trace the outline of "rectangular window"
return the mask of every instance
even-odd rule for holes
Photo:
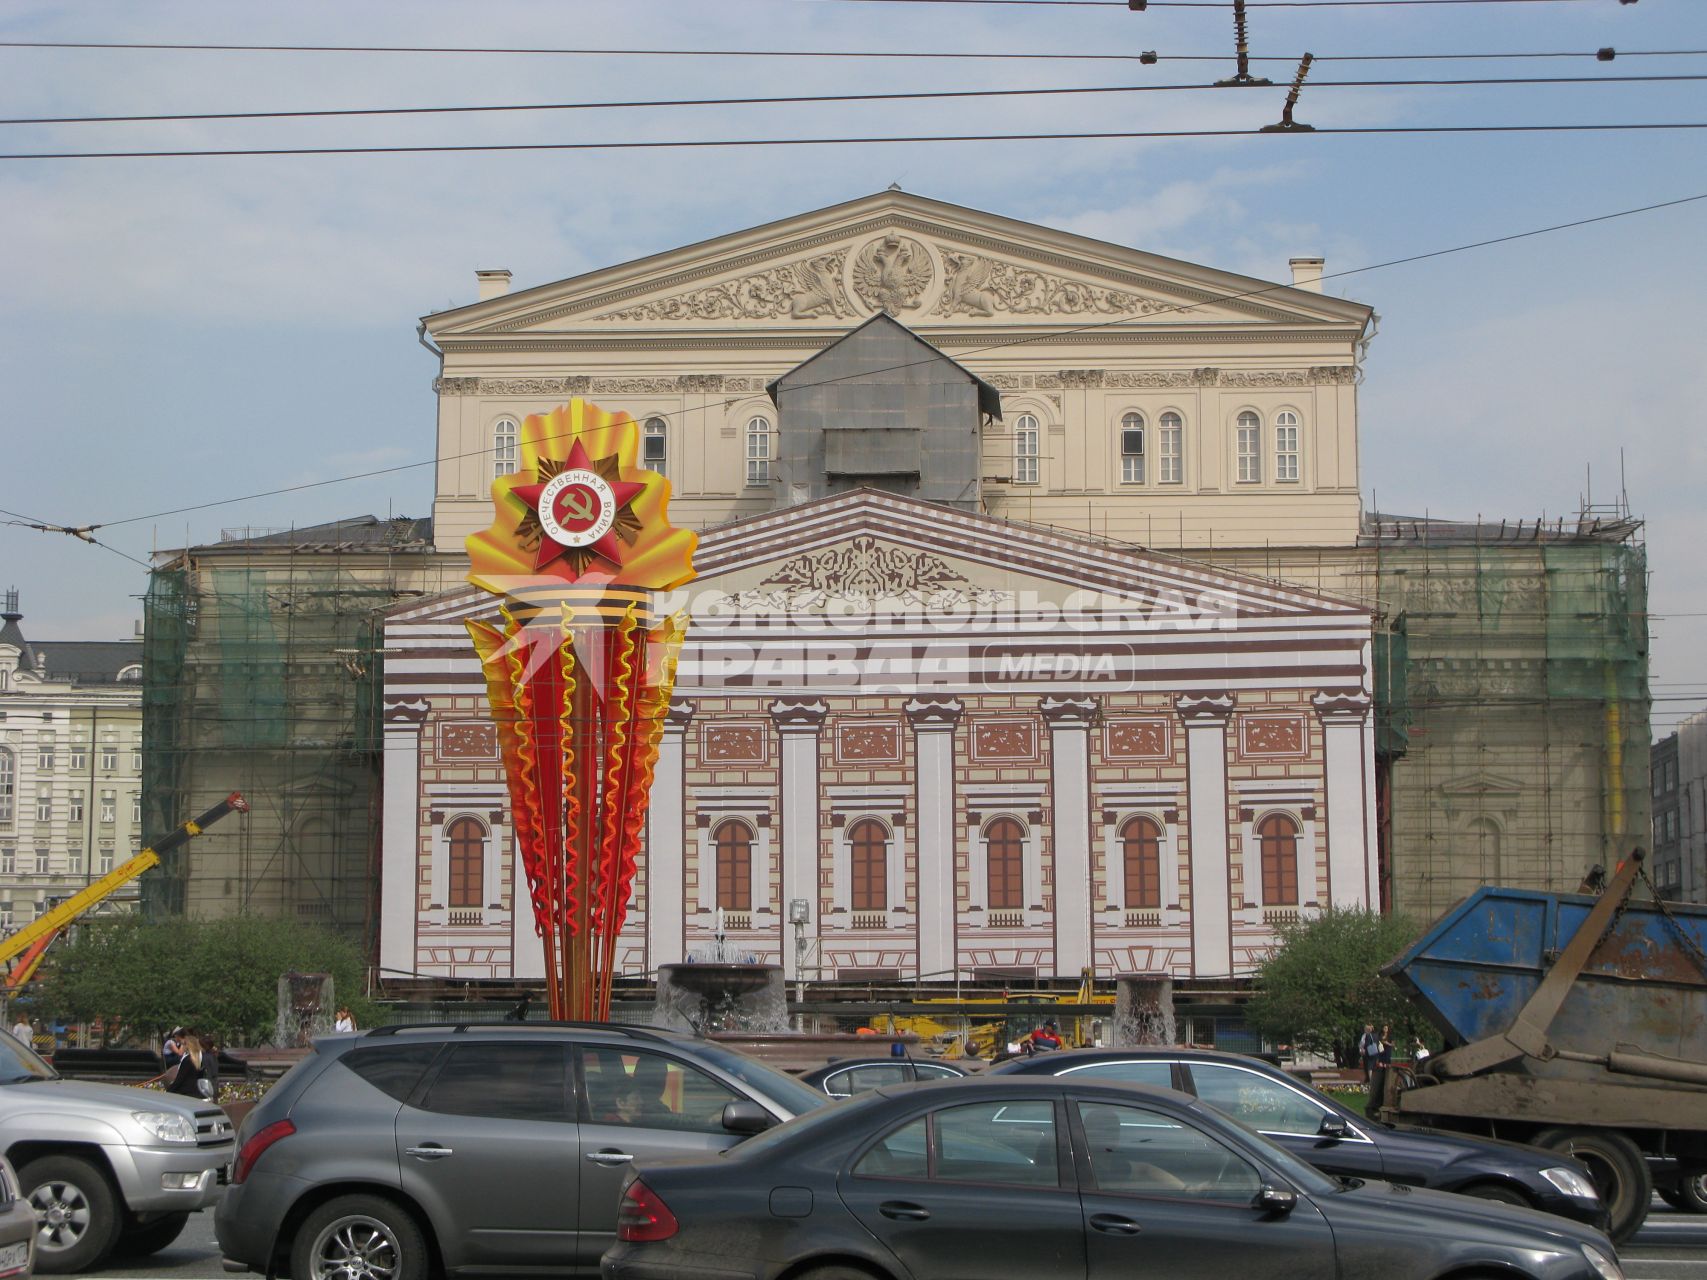
[[[55,743],[53,734],[44,732],[38,739],[38,770],[42,772],[52,772],[55,767]]]
[[[35,872],[39,875],[45,875],[49,873],[50,861],[50,849],[39,847],[35,851]]]
[[[104,789],[101,793],[101,808],[100,821],[104,824],[113,824],[116,820],[116,792]]]
[[[1161,421],[1159,443],[1159,483],[1176,484],[1183,482],[1183,424],[1176,415],[1164,415]]]
[[[107,742],[102,744],[100,767],[104,770],[113,770],[117,769],[118,753],[117,743]]]
[[[11,846],[0,847],[0,874],[11,875],[16,874],[16,848]]]
[[[1243,483],[1259,483],[1262,475],[1261,462],[1261,428],[1254,415],[1246,415],[1241,417],[1237,430],[1237,481]]]
[[[140,793],[133,793],[131,797],[130,814],[130,822],[133,827],[139,827],[142,821]]]
[[[131,772],[140,774],[142,766],[142,752],[140,746],[133,747],[131,755]]]
[[[71,744],[69,768],[77,773],[87,769],[88,763],[88,747],[86,742],[76,741]]]
[[[99,857],[98,870],[103,874],[113,871],[114,859],[114,845],[110,842],[103,842],[99,847]]]
[[[83,791],[72,791],[69,800],[68,822],[78,825],[84,821],[85,813],[85,797]]]
[[[1275,438],[1275,478],[1277,482],[1297,482],[1300,476],[1299,455],[1299,431],[1296,415],[1289,412],[1278,414]]]
[[[767,485],[770,481],[770,465],[771,449],[770,426],[766,419],[756,417],[749,422],[746,434],[746,483],[750,486]]]
[[[1037,484],[1039,480],[1039,431],[1037,419],[1030,415],[1021,415],[1016,424],[1014,481],[1018,484]]]
[[[83,871],[83,852],[81,848],[73,846],[68,850],[68,873],[74,875],[81,875]]]
[[[36,803],[36,819],[38,823],[51,822],[53,814],[53,799],[51,790],[44,788],[38,791]]]

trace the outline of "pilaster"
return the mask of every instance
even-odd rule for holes
[[[789,901],[802,897],[811,905],[806,930],[807,952],[811,952],[819,936],[821,910],[819,838],[820,826],[819,785],[819,735],[829,707],[821,700],[779,699],[768,709],[781,739],[781,758],[782,918],[787,919]],[[781,948],[786,979],[796,981],[800,976],[796,949],[786,938]]]
[[[648,812],[644,901],[647,955],[646,968],[654,971],[661,965],[685,961],[684,885],[685,881],[685,735],[695,710],[692,701],[673,699],[668,706],[660,741]]]
[[[954,977],[959,967],[955,932],[955,783],[954,760],[955,730],[965,706],[958,698],[922,698],[909,701],[904,708],[914,733],[918,860],[918,977],[942,980]]]
[[[1326,690],[1312,697],[1312,704],[1323,725],[1326,786],[1326,832],[1329,876],[1328,899],[1336,906],[1379,906],[1373,855],[1365,837],[1366,821],[1365,806],[1366,780],[1370,771],[1369,714],[1373,699],[1360,689]]]
[[[1059,698],[1047,695],[1038,704],[1051,736],[1052,839],[1054,863],[1055,970],[1057,976],[1075,976],[1092,965],[1092,935],[1089,732],[1098,719],[1098,701],[1093,698]]]
[[[1232,694],[1181,695],[1174,703],[1187,732],[1188,806],[1190,841],[1190,915],[1194,977],[1229,977],[1232,973],[1229,854],[1227,813],[1226,726],[1236,702]]]
[[[419,968],[416,954],[419,871],[421,847],[419,817],[421,809],[420,778],[421,733],[430,709],[426,698],[393,697],[385,700],[382,710],[384,741],[381,880],[380,969],[409,975]],[[92,793],[86,803],[97,803]]]

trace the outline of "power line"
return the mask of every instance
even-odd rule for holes
[[[1707,193],[1702,193],[1534,229],[1325,274],[1323,280],[1343,278],[1519,240],[1707,200]],[[474,457],[483,457],[494,452],[489,447],[342,476],[145,514],[91,525],[91,529],[110,528],[363,479],[367,479]],[[1280,284],[1272,284],[1253,289],[1224,295],[1151,313],[1177,312],[1208,303],[1223,303],[1256,297],[1292,287]],[[1039,339],[1019,338],[977,347],[958,353],[959,358],[1018,347]],[[1086,332],[1132,321],[1138,317],[1127,315],[1060,330],[1059,336]],[[910,367],[911,362],[883,370],[872,370],[804,385],[818,386]],[[690,413],[686,409],[647,416],[676,417]]]
[[[1707,122],[1632,122],[1624,123],[1528,124],[1421,126],[1318,127],[1305,134],[1245,129],[937,135],[667,140],[534,143],[399,145],[0,153],[0,161],[103,159],[158,159],[354,155],[694,149],[716,149],[894,144],[1106,140],[1146,140],[1224,137],[1377,136],[1527,133],[1641,132],[1707,129]]]
[[[1227,54],[1072,53],[860,50],[828,50],[600,48],[521,46],[310,45],[226,43],[56,41],[0,41],[0,48],[59,50],[201,52],[328,53],[358,54],[578,56],[607,57],[761,58],[1066,61],[1188,61],[1229,62]],[[1603,60],[1600,50],[1579,51],[1316,55],[1315,61],[1396,61],[1581,58]],[[1707,50],[1615,50],[1616,57],[1702,56]],[[1296,63],[1302,54],[1251,55],[1249,61]]]
[[[1247,8],[1285,8],[1398,7],[1428,5],[1555,4],[1587,3],[1591,0],[1247,0]],[[1128,0],[796,0],[797,3],[853,3],[941,5],[987,5],[1047,7],[1096,7],[1129,8]],[[1231,0],[1147,0],[1147,7],[1162,8],[1224,9],[1233,7]],[[1635,0],[1621,0],[1631,4]]]
[[[724,97],[480,105],[285,110],[122,115],[0,118],[0,126],[182,122],[235,120],[376,117],[436,114],[463,114],[666,108],[743,105],[788,105],[921,100],[1243,90],[1243,86],[1199,83],[1191,84],[1089,86],[773,96]],[[1707,80],[1707,74],[1659,74],[1618,76],[1487,77],[1329,81],[1312,82],[1310,89],[1497,86],[1679,82]]]

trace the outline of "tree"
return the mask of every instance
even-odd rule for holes
[[[1402,915],[1385,915],[1368,909],[1330,907],[1311,917],[1277,925],[1277,945],[1257,970],[1254,996],[1245,1009],[1249,1023],[1268,1038],[1349,1066],[1357,1060],[1356,1045],[1366,1023],[1390,1026],[1394,1043],[1403,1051],[1415,1035],[1424,1035],[1427,1024],[1393,981],[1380,975],[1379,969],[1402,952],[1419,935],[1415,922]]]
[[[290,971],[332,973],[337,1002],[349,1006],[361,1026],[372,1023],[374,1009],[363,997],[364,962],[357,947],[333,931],[275,919],[236,917],[213,921],[181,920],[150,924],[132,916],[80,925],[74,940],[50,952],[38,985],[37,1007],[70,1020],[103,1020],[110,1038],[130,1037],[152,1043],[176,1024],[203,1028],[227,1044],[263,1044],[274,1037],[278,978]]]

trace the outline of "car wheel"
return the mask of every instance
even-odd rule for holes
[[[311,1213],[298,1228],[291,1249],[291,1273],[294,1280],[424,1280],[428,1270],[424,1235],[410,1214],[393,1201],[378,1196],[356,1195],[334,1198]]]
[[[1639,1229],[1646,1216],[1653,1192],[1651,1177],[1641,1152],[1629,1138],[1614,1130],[1550,1129],[1535,1135],[1534,1145],[1572,1155],[1585,1165],[1609,1213],[1608,1233],[1615,1243],[1623,1244]]]
[[[1522,1191],[1509,1185],[1495,1182],[1484,1182],[1459,1188],[1459,1193],[1488,1201],[1530,1208],[1535,1208],[1533,1200]]]
[[[19,1170],[19,1182],[38,1222],[35,1271],[45,1274],[67,1274],[87,1270],[99,1264],[110,1252],[120,1230],[117,1197],[102,1171],[87,1160],[70,1156],[48,1156],[32,1161]]]
[[[152,1255],[169,1246],[180,1236],[189,1218],[189,1213],[172,1213],[141,1223],[128,1223],[122,1228],[112,1253],[119,1256],[140,1257]]]
[[[1707,1173],[1697,1170],[1681,1179],[1675,1192],[1677,1199],[1673,1205],[1678,1209],[1694,1213],[1707,1213]]]

